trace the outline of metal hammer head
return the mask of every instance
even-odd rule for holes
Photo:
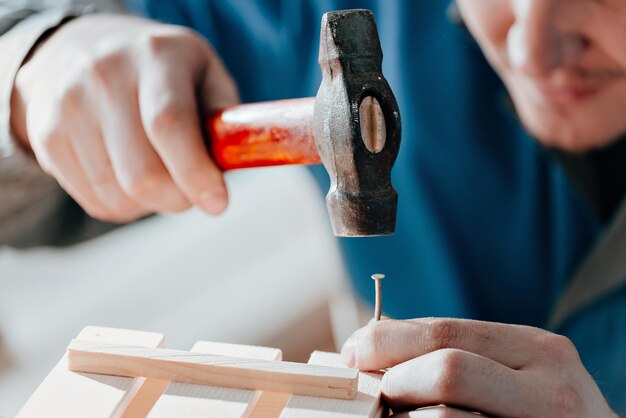
[[[370,10],[346,10],[327,13],[322,17],[319,58],[323,78],[316,100],[314,116],[314,137],[323,163],[330,176],[331,184],[326,200],[335,235],[349,237],[389,235],[394,232],[398,197],[390,178],[391,170],[399,149],[401,130],[399,110],[394,96],[381,71],[382,52],[373,15]]]

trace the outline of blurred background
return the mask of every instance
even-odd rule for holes
[[[195,210],[179,215],[153,217],[115,230],[88,242],[68,248],[39,248],[26,251],[0,247],[0,417],[13,417],[63,354],[68,343],[84,326],[97,325],[165,333],[167,348],[188,349],[198,340],[204,340],[264,345],[282,348],[286,360],[305,361],[312,350],[335,350],[360,323],[367,320],[369,313],[354,301],[347,288],[346,274],[330,225],[322,193],[304,167],[280,167],[227,173],[231,202],[225,215],[213,218]]]

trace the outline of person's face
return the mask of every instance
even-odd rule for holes
[[[606,145],[626,133],[626,0],[456,0],[464,20],[489,61],[504,81],[524,125],[538,140],[549,146],[572,151],[582,151]]]

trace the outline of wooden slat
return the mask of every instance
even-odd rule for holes
[[[141,416],[142,411],[147,412],[156,398],[164,391],[168,383],[151,379],[96,375],[68,371],[68,357],[66,353],[59,362],[33,394],[16,417],[19,418],[116,418]],[[129,344],[153,348],[161,346],[165,340],[163,334],[98,327],[87,327],[77,336],[77,341],[92,341],[116,344]]]
[[[262,359],[278,361],[282,360],[282,351],[275,348],[260,347],[256,346],[208,342],[200,341],[193,346],[192,350],[201,353],[241,357]],[[255,391],[255,400],[249,404],[250,408],[245,416],[249,418],[277,418],[291,396],[292,395],[288,393]],[[266,355],[260,350],[265,350]]]
[[[255,411],[267,404],[272,404],[276,402],[274,395],[284,398],[280,410],[286,402],[289,395],[254,391],[184,383],[171,383],[167,390],[157,402],[150,413],[148,418],[170,418],[176,416],[191,418],[230,418],[253,417]],[[282,353],[279,349],[264,347],[200,341],[194,345],[191,351],[197,353],[266,360],[278,361],[282,359]],[[278,417],[278,412],[271,417]]]
[[[259,392],[260,394],[258,399],[251,410],[248,418],[277,418],[280,414],[292,395],[286,393],[272,392]]]
[[[254,390],[259,390],[344,399],[353,399],[356,394],[358,378],[358,371],[352,369],[295,363],[248,359],[222,356],[198,354],[180,350],[150,349],[140,347],[73,340],[68,347],[68,357],[70,369],[76,371],[132,377],[144,376],[184,383],[191,383]]]
[[[279,418],[378,418],[383,416],[384,409],[380,402],[381,392],[380,385],[382,378],[382,373],[371,373],[359,372],[358,392],[354,400],[325,399],[317,397],[299,396],[292,396]],[[342,366],[341,355],[334,353],[319,352],[315,351],[311,356],[308,364],[322,365],[338,367]]]
[[[254,359],[273,361],[282,361],[282,351],[278,348],[248,345],[203,341],[199,341],[192,347],[191,351],[197,353],[208,354],[228,357],[228,356],[241,358]]]

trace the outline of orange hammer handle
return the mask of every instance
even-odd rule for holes
[[[293,164],[316,164],[321,162],[313,136],[313,115],[315,98],[306,98],[239,105],[219,111],[209,116],[207,126],[212,156],[220,168],[224,170],[253,167]]]

